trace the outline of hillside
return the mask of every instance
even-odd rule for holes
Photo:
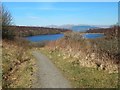
[[[35,59],[32,55],[30,51],[30,49],[26,41],[24,40],[17,39],[13,41],[7,40],[2,40],[2,88],[30,88],[32,85],[32,81],[34,80],[33,73],[34,73],[36,69],[35,65],[36,65]]]
[[[37,35],[50,34],[55,34],[62,33],[67,31],[71,31],[67,29],[50,28],[44,27],[40,27],[26,26],[10,26],[8,27],[10,31],[11,30],[12,30],[16,36],[32,36]]]
[[[115,27],[105,28],[93,29],[89,29],[89,30],[85,32],[90,33],[104,33],[105,35],[114,36],[117,34],[119,37],[120,31],[119,33],[120,27],[114,26]]]

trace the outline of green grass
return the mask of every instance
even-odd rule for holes
[[[55,51],[51,53],[50,53],[46,50],[41,49],[41,53],[42,52],[50,58],[51,58],[51,59],[55,64],[63,73],[68,79],[71,83],[74,86],[72,87],[81,88],[117,88],[118,76],[118,74],[117,73],[109,74],[108,72],[100,70],[98,70],[94,68],[82,67],[79,65],[70,63],[68,59],[72,59],[74,58],[63,59],[63,58],[62,54],[60,57],[57,55],[62,53],[59,51]]]

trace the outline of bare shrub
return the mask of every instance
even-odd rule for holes
[[[6,9],[5,10],[5,6],[2,5],[0,9],[0,10],[2,13],[2,36],[4,40],[4,38],[9,39],[14,39],[14,32],[11,30],[9,30],[8,26],[12,25],[12,17],[10,12]]]

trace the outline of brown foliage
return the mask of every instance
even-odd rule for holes
[[[8,27],[10,31],[11,29],[15,34],[15,35],[19,37],[20,35],[20,37],[27,36],[41,35],[48,34],[57,34],[62,32],[71,31],[69,30],[63,29],[53,28],[41,27],[27,26],[10,26]]]
[[[120,26],[113,26],[115,27],[106,28],[92,29],[88,30],[87,33],[105,33],[103,34],[110,36],[108,37],[112,36],[111,37],[117,36],[118,38],[120,34]]]

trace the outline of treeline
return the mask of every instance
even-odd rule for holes
[[[95,29],[91,29],[85,32],[90,33],[104,33],[105,35],[112,36],[118,35],[118,37],[120,33],[119,29],[120,31],[120,26],[113,26],[115,27],[105,28],[101,28]]]
[[[10,31],[14,32],[14,35],[17,36],[23,37],[26,36],[31,36],[38,35],[51,34],[58,34],[64,32],[69,32],[72,30],[63,29],[53,28],[43,27],[39,27],[25,26],[9,26],[7,27]]]

